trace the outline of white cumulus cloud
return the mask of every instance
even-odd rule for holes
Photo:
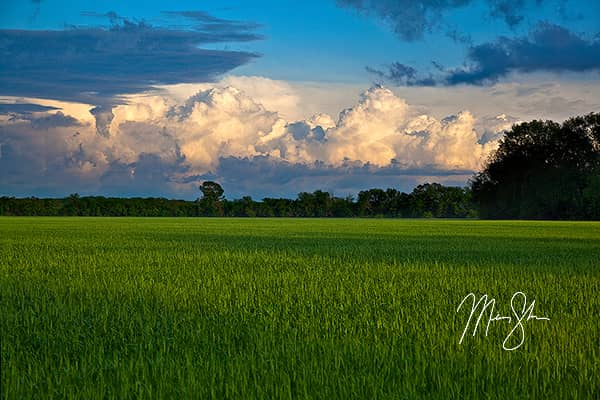
[[[53,176],[76,176],[81,180],[97,183],[117,178],[124,181],[141,176],[159,176],[166,181],[159,184],[175,187],[205,174],[218,172],[221,160],[228,158],[248,159],[268,157],[276,163],[301,164],[311,168],[340,168],[346,165],[368,164],[376,167],[431,168],[438,170],[476,170],[495,147],[498,130],[506,129],[513,120],[505,116],[494,120],[478,119],[466,110],[441,120],[424,113],[422,108],[412,106],[385,87],[375,86],[364,92],[355,105],[341,112],[337,118],[325,113],[318,113],[309,118],[297,120],[287,118],[299,102],[290,87],[262,78],[237,77],[229,80],[258,95],[260,101],[248,95],[245,90],[221,83],[212,87],[204,85],[188,97],[181,95],[190,89],[181,87],[129,97],[128,102],[112,108],[112,118],[102,118],[102,130],[87,116],[82,116],[81,106],[24,115],[4,115],[0,123],[0,162],[10,163],[10,172],[1,172],[0,183],[9,186],[32,175],[41,181],[51,167]],[[40,118],[54,115],[57,123],[44,122],[45,129],[41,129]],[[154,174],[135,173],[141,167],[155,169]],[[94,106],[86,106],[91,113]]]

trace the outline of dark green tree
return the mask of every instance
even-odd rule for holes
[[[585,206],[586,198],[593,197],[586,188],[592,183],[591,177],[600,163],[600,114],[590,114],[586,116],[572,118],[566,121],[562,125],[551,121],[534,121],[513,126],[503,137],[496,152],[489,159],[483,171],[476,175],[471,184],[473,198],[479,207],[481,217],[486,218],[564,219],[571,218],[586,218]]]
[[[224,209],[223,205],[224,199],[223,195],[225,190],[218,183],[211,181],[206,181],[201,184],[199,188],[202,193],[202,197],[199,201],[199,207],[200,215],[207,216],[224,216]]]
[[[357,205],[359,214],[362,216],[383,216],[387,212],[386,208],[388,197],[385,190],[380,189],[369,189],[358,193]]]

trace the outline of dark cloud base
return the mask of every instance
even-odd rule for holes
[[[165,84],[208,82],[227,72],[256,58],[257,54],[247,52],[201,49],[202,45],[213,43],[254,41],[263,38],[254,32],[256,24],[218,19],[204,13],[181,12],[173,13],[171,17],[192,19],[192,23],[177,29],[150,25],[144,22],[132,22],[111,12],[102,16],[111,20],[110,27],[71,27],[64,30],[0,30],[0,52],[2,59],[0,66],[0,94],[83,102],[96,105],[108,105],[118,103],[118,95],[141,92],[151,89],[156,85]]]
[[[22,115],[34,113],[39,112],[44,112],[48,111],[59,110],[60,108],[48,106],[43,106],[38,104],[24,103],[0,103],[0,114],[13,114]]]
[[[12,196],[61,197],[75,192],[85,195],[161,197],[193,199],[199,196],[198,185],[205,180],[216,180],[222,184],[228,198],[240,198],[248,194],[257,200],[266,197],[295,198],[299,192],[321,190],[332,192],[337,196],[355,195],[361,190],[372,188],[386,188],[391,187],[408,192],[422,182],[442,182],[449,185],[464,186],[475,172],[466,170],[445,170],[430,166],[419,168],[405,168],[398,166],[378,167],[370,164],[354,163],[338,167],[329,166],[319,163],[312,165],[287,163],[264,156],[249,158],[223,157],[214,173],[192,176],[179,180],[172,178],[178,174],[185,175],[189,172],[182,157],[178,163],[165,162],[155,155],[143,154],[137,162],[129,164],[114,162],[102,176],[94,180],[84,179],[68,172],[68,164],[74,161],[70,158],[46,160],[41,164],[15,153],[7,144],[0,146],[0,196]]]
[[[355,195],[361,190],[372,188],[386,188],[390,187],[409,192],[420,183],[437,181],[460,186],[464,186],[469,178],[473,175],[473,171],[461,170],[444,170],[431,166],[420,168],[404,168],[397,166],[380,167],[369,164],[353,163],[339,167],[328,166],[321,164],[312,165],[284,163],[262,156],[250,159],[230,158],[222,159],[216,173],[201,177],[218,179],[223,185],[229,197],[236,198],[248,194],[256,198],[269,197],[278,197],[295,198],[299,192],[321,190],[331,192],[337,196]]]

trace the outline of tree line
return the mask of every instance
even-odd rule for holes
[[[285,217],[425,217],[452,218],[478,217],[488,219],[600,219],[600,112],[569,119],[561,124],[551,121],[534,121],[517,124],[503,134],[497,149],[486,162],[483,169],[472,178],[467,187],[449,187],[434,183],[420,184],[410,194],[393,189],[370,189],[359,192],[356,198],[350,197],[341,198],[320,190],[299,193],[296,199],[268,198],[257,201],[248,196],[233,200],[224,199],[224,189],[217,182],[207,181],[200,186],[201,196],[195,201],[173,200],[162,198],[133,198],[81,197],[76,194],[60,199],[52,199],[0,197],[0,215],[91,216],[160,216],[167,217],[188,216]]]
[[[267,198],[257,201],[248,196],[233,200],[223,198],[224,191],[218,183],[208,181],[201,185],[202,196],[195,201],[173,200],[162,198],[121,198],[94,196],[81,197],[75,193],[66,198],[55,199],[0,197],[0,215],[25,216],[120,216],[143,217],[189,217],[212,216],[241,217],[428,217],[453,218],[476,217],[476,212],[472,206],[469,188],[447,187],[436,183],[419,185],[409,194],[393,189],[372,189],[359,192],[356,198],[350,197],[341,198],[320,190],[311,193],[307,192],[299,193],[296,199],[276,198]]]

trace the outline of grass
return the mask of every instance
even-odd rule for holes
[[[239,398],[405,399],[422,398],[459,399],[562,398],[600,399],[600,223],[566,222],[505,222],[426,220],[194,219],[56,218],[0,218],[0,279],[1,397],[9,399],[40,398]],[[497,298],[497,311],[510,316],[510,297],[519,290],[536,300],[536,314],[552,320],[526,322],[524,344],[516,351],[503,351],[502,342],[514,323],[495,322],[486,338],[483,331],[458,343],[468,315],[455,309],[468,292]]]

